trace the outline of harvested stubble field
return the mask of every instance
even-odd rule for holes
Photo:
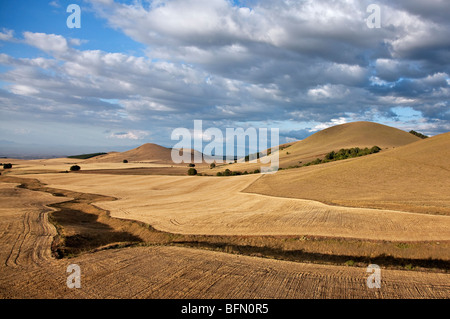
[[[277,174],[264,176],[245,190],[247,192],[275,196],[315,200],[333,205],[356,207],[366,207],[429,214],[450,216],[450,132],[440,135],[368,156],[278,172]]]
[[[272,175],[253,175],[228,177],[178,176],[187,167],[174,167],[162,161],[169,151],[149,144],[126,153],[136,163],[122,164],[123,154],[112,153],[96,160],[76,161],[83,167],[80,173],[63,173],[74,160],[60,159],[14,162],[13,170],[5,170],[0,177],[0,257],[3,261],[0,271],[0,298],[450,298],[450,218],[449,133],[423,140],[383,126],[358,123],[325,130],[291,146],[282,163],[314,156],[333,147],[377,144],[388,149],[374,155],[285,171]],[[366,267],[375,263],[382,267],[382,289],[368,289]],[[75,263],[82,268],[82,289],[68,289],[66,267]],[[151,162],[142,163],[148,150],[159,150]]]
[[[418,214],[387,210],[331,206],[316,201],[276,197],[256,194],[243,193],[242,190],[259,178],[261,175],[225,177],[147,176],[133,176],[66,174],[47,174],[45,175],[29,175],[52,187],[113,197],[118,200],[99,202],[97,206],[109,211],[112,217],[141,221],[150,225],[159,230],[173,233],[199,235],[235,235],[239,236],[258,235],[283,235],[335,237],[374,240],[403,241],[450,241],[450,217],[444,216]]]
[[[12,177],[2,177],[2,190],[1,213],[9,218],[2,218],[1,255],[3,260],[0,280],[0,291],[2,298],[448,298],[450,286],[450,275],[446,273],[448,262],[443,260],[426,261],[413,271],[395,270],[406,263],[413,263],[420,260],[404,256],[378,259],[387,264],[383,269],[383,288],[379,290],[368,289],[365,282],[367,275],[364,268],[373,260],[345,254],[360,246],[370,250],[380,244],[355,240],[342,245],[344,239],[285,236],[217,236],[173,234],[156,230],[143,223],[108,217],[108,212],[97,207],[101,203],[109,202],[115,198],[64,190],[43,185],[37,181]],[[65,284],[67,264],[77,263],[83,270],[83,289],[68,289]],[[423,243],[411,243],[400,247],[396,241],[391,248],[397,247],[401,251],[424,251]],[[88,246],[82,241],[74,241],[66,246],[62,245],[71,236],[87,236],[92,246]],[[352,258],[363,267],[344,266],[347,258]],[[448,242],[442,242],[435,254],[442,255],[442,251],[448,251]],[[59,237],[47,218],[49,212],[59,231]],[[58,259],[51,257],[52,253],[61,256],[65,254],[73,257]],[[273,258],[294,260],[298,262],[273,260]],[[324,247],[336,252],[323,252]],[[61,252],[60,247],[69,249]],[[193,249],[186,246],[206,249]],[[430,248],[433,243],[426,243]]]

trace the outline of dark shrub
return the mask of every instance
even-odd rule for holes
[[[124,159],[126,160],[123,160],[123,163],[128,163],[128,160]]]
[[[190,163],[188,166],[192,168],[195,167],[195,164]]]
[[[6,169],[11,169],[12,168],[12,164],[10,163],[5,164],[7,163],[3,164],[3,168]]]
[[[211,163],[210,165],[210,169],[214,169],[216,166],[216,164],[215,163]]]
[[[188,175],[193,176],[193,175],[197,175],[197,170],[193,168],[190,168],[188,171]]]
[[[225,176],[231,176],[232,174],[231,170],[228,169],[227,168],[223,174]]]
[[[223,173],[221,172],[219,172],[215,175],[218,176],[223,176]]]
[[[377,153],[382,150],[381,149],[381,148],[377,146],[373,146],[370,151],[370,153]]]
[[[77,165],[74,165],[70,167],[70,171],[78,171],[82,168],[81,167]]]
[[[333,150],[332,152],[328,153],[325,157],[325,159],[329,160],[333,160],[335,158],[336,154]]]

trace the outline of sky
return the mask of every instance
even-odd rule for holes
[[[365,1],[259,0],[240,1],[218,0],[82,0],[1,0],[0,5],[0,155],[69,155],[92,152],[124,151],[145,143],[154,143],[172,148],[178,141],[170,139],[175,128],[193,129],[195,120],[202,120],[204,129],[215,128],[279,128],[281,143],[303,139],[320,130],[334,125],[357,121],[372,121],[409,131],[413,129],[431,136],[450,131],[450,1],[436,0]],[[67,20],[72,13],[66,10],[72,3],[80,6],[80,28],[68,28]],[[379,8],[379,27],[373,27],[373,12],[367,9],[373,3]]]

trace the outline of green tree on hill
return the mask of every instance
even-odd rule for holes
[[[81,167],[77,165],[74,165],[70,167],[70,171],[78,171],[82,168]]]
[[[192,176],[197,175],[197,170],[193,168],[190,168],[188,171],[188,175]]]

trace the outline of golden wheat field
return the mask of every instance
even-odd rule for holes
[[[450,0],[413,1],[303,0],[99,0],[67,1],[0,0],[0,304],[5,315],[40,314],[93,316],[92,308],[102,317],[138,314],[158,318],[283,318],[313,316],[393,315],[390,299],[403,300],[394,307],[403,318],[420,310],[435,316],[437,303],[447,307],[450,296],[450,27]]]
[[[317,298],[450,298],[450,218],[448,210],[450,206],[448,152],[449,134],[443,134],[423,141],[378,125],[358,123],[325,130],[286,148],[303,159],[308,144],[311,158],[323,156],[327,147],[339,148],[351,145],[378,144],[388,148],[377,154],[318,165],[283,170],[275,174],[220,177],[212,176],[186,176],[187,168],[155,159],[167,156],[167,150],[150,145],[126,153],[130,163],[122,163],[122,154],[112,153],[95,160],[52,159],[46,160],[9,160],[14,163],[13,169],[2,171],[0,178],[1,249],[0,298],[283,298],[292,299]],[[68,264],[78,264],[83,271],[83,289],[69,289],[66,284]],[[381,264],[382,288],[372,290],[366,285],[368,264]],[[66,172],[73,163],[82,166],[81,172]],[[386,130],[394,136],[389,145]],[[145,155],[160,149],[164,154]],[[339,136],[339,140],[327,142],[333,136]],[[205,172],[217,171],[203,166]],[[367,130],[373,134],[355,134]]]
[[[407,241],[436,240],[450,240],[450,218],[446,216],[427,215],[385,210],[339,207],[308,200],[293,199],[246,193],[241,191],[258,179],[260,175],[227,177],[222,178],[214,177],[146,176],[124,176],[71,174],[67,176],[60,174],[46,174],[45,176],[29,175],[29,177],[36,178],[51,187],[103,195],[116,198],[118,200],[96,203],[97,206],[109,211],[112,217],[143,221],[162,231],[185,234],[218,235],[305,235],[328,236]],[[96,181],[93,185],[92,178]]]
[[[450,281],[449,274],[398,270],[383,270],[383,289],[371,290],[366,287],[366,276],[365,268],[297,263],[235,255],[189,248],[166,246],[135,247],[86,253],[70,259],[55,259],[51,257],[50,244],[55,231],[45,217],[49,210],[47,204],[59,202],[63,199],[45,193],[15,188],[14,184],[2,183],[1,220],[2,233],[0,254],[1,258],[0,294],[2,298],[289,298],[447,298]],[[69,289],[66,285],[67,265],[77,263],[83,270],[82,289]]]

